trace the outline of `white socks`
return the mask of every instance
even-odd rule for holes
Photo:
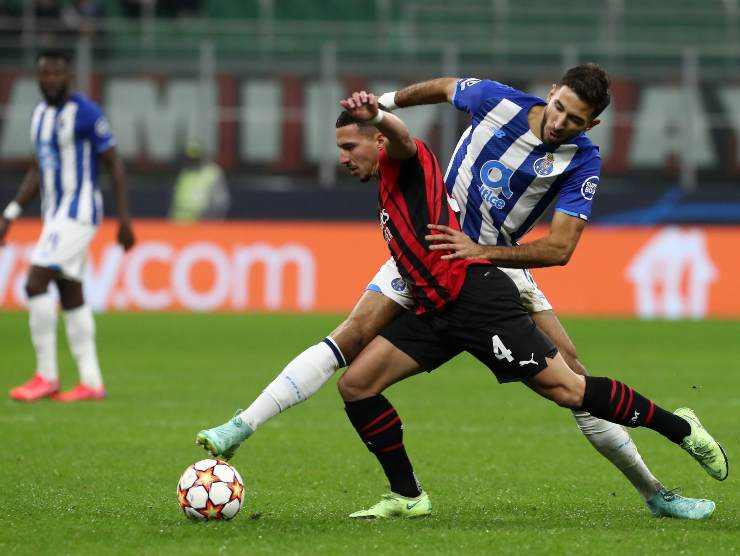
[[[320,389],[322,385],[329,380],[336,370],[346,364],[340,350],[331,338],[326,338],[320,343],[310,347],[293,359],[246,410],[239,414],[243,422],[253,430],[281,412],[307,399]]]
[[[81,383],[93,389],[99,389],[103,387],[103,382],[96,352],[95,337],[95,325],[91,308],[87,305],[83,305],[77,308],[64,312],[67,336],[70,349],[77,363]]]
[[[45,379],[51,381],[58,380],[58,372],[56,352],[56,335],[57,307],[56,300],[48,293],[31,297],[28,301],[29,313],[29,323],[32,342],[36,355],[37,364],[36,368],[38,373]]]
[[[652,474],[643,461],[635,445],[627,431],[619,425],[597,418],[586,412],[580,411],[572,411],[579,428],[593,446],[605,457],[624,474],[645,500],[651,499],[662,485]]]

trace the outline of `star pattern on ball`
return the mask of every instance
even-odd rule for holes
[[[243,487],[235,477],[233,482],[229,486],[232,493],[230,500],[239,499],[242,495],[243,491]]]
[[[245,495],[245,487],[237,471],[229,464],[220,460],[207,459],[199,461],[185,469],[177,485],[176,492],[179,506],[187,517],[196,521],[230,520],[240,511]],[[225,470],[218,466],[225,466]],[[224,515],[224,508],[228,509]]]
[[[200,471],[196,470],[198,477],[195,483],[197,485],[202,485],[208,490],[213,482],[217,480],[212,471],[212,469],[208,469],[204,471]]]
[[[219,505],[215,505],[209,500],[205,508],[198,510],[207,520],[221,519],[221,511],[223,507]]]
[[[187,499],[187,490],[185,490],[178,488],[178,494],[177,492],[178,501],[181,507],[186,507],[190,505]]]

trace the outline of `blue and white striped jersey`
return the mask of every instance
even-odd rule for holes
[[[98,225],[102,218],[102,198],[97,181],[97,156],[115,144],[109,125],[99,106],[79,94],[72,94],[62,106],[52,106],[41,101],[33,111],[31,126],[31,137],[41,174],[42,212],[44,219],[63,217],[87,224]]]
[[[550,205],[555,203],[555,210],[586,220],[590,217],[592,201],[599,182],[600,160],[598,148],[582,132],[565,144],[553,147],[543,144],[529,129],[528,114],[530,107],[546,104],[543,100],[494,81],[469,78],[458,81],[453,101],[454,106],[472,115],[472,123],[460,138],[445,176],[448,191],[459,206],[462,229],[475,241],[489,245],[513,245],[539,220]]]

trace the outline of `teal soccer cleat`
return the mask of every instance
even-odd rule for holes
[[[221,425],[210,429],[202,430],[196,435],[196,444],[202,445],[212,456],[226,460],[231,459],[238,448],[254,431],[238,417],[241,410],[237,410],[234,417],[227,422]]]
[[[650,499],[646,503],[653,516],[658,517],[668,517],[680,519],[699,520],[708,519],[713,513],[715,509],[715,504],[712,500],[689,498],[681,496],[674,490],[668,490],[662,488]]]
[[[391,492],[382,495],[380,501],[368,509],[355,512],[349,515],[350,518],[370,519],[383,518],[415,518],[430,515],[432,511],[432,506],[430,498],[426,492],[422,492],[418,497],[412,498],[405,497],[395,493]]]
[[[684,407],[674,411],[675,415],[682,418],[689,423],[691,432],[683,441],[680,446],[699,462],[706,472],[716,480],[722,481],[727,478],[729,471],[729,465],[725,452],[721,446],[702,425],[695,413],[691,409]]]

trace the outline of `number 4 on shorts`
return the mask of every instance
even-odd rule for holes
[[[509,362],[512,362],[513,360],[512,352],[506,348],[501,340],[497,334],[492,337],[493,352],[496,358],[500,360],[505,359]]]

